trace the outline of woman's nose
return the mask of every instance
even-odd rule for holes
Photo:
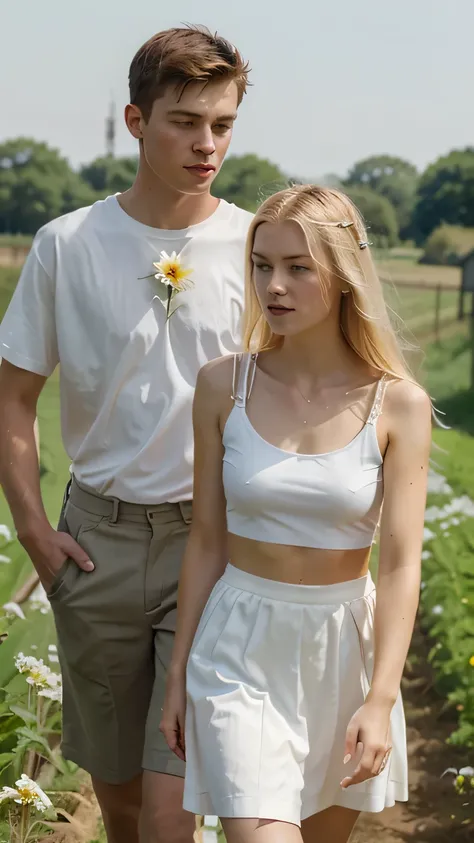
[[[280,273],[276,271],[274,271],[271,278],[268,283],[268,292],[275,295],[284,295],[286,292],[286,286],[284,282],[284,279]]]

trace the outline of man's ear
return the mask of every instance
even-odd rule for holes
[[[125,118],[125,122],[129,131],[133,137],[139,140],[143,137],[143,133],[142,129],[143,123],[143,116],[139,107],[129,103],[125,108],[124,116]]]

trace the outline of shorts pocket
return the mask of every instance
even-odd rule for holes
[[[104,516],[86,512],[80,509],[68,501],[59,523],[58,530],[68,534],[80,545],[80,539],[82,535],[96,529],[104,519]],[[49,600],[53,600],[57,595],[66,581],[69,571],[73,570],[77,566],[73,558],[67,557],[57,572],[50,587],[47,592],[47,596]]]

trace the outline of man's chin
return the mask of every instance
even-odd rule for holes
[[[182,185],[176,186],[176,190],[180,193],[185,195],[194,196],[206,195],[209,194],[214,180],[210,179],[206,183],[206,184],[190,186],[191,185]]]

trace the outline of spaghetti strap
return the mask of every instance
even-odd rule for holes
[[[257,354],[248,353],[234,354],[233,369],[232,392],[231,396],[236,406],[245,408],[247,400],[251,392],[255,378]],[[250,387],[249,384],[249,374],[252,367],[252,371],[250,377]]]
[[[386,373],[384,373],[378,382],[374,400],[370,413],[367,420],[367,424],[370,424],[374,425],[382,412],[383,401],[388,381]]]

